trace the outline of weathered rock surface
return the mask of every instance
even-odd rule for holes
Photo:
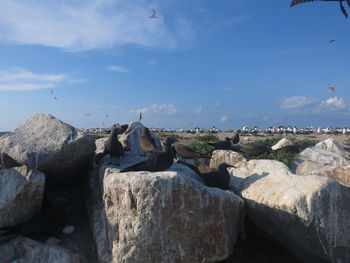
[[[128,152],[129,150],[131,154],[138,155],[146,155],[146,152],[143,151],[140,145],[141,135],[141,128],[145,126],[142,123],[138,122],[131,122],[128,128],[123,134],[119,135],[119,140],[126,149]],[[155,136],[151,131],[150,133],[154,140],[157,148],[162,149],[161,143],[157,136]]]
[[[104,152],[104,144],[108,138],[108,137],[104,138],[100,138],[95,141],[96,148],[95,153],[96,154]]]
[[[39,242],[26,238],[16,238],[6,243],[0,244],[0,263],[6,262],[19,263],[82,263],[80,256],[73,252],[58,245],[47,243],[47,244]]]
[[[332,152],[346,158],[350,158],[350,152],[346,151],[334,138],[330,138],[326,140],[318,143],[314,146],[317,148],[322,149],[326,151]]]
[[[232,175],[230,185],[245,201],[248,215],[256,225],[282,244],[303,262],[333,262],[346,263],[350,262],[350,245],[349,241],[350,233],[350,191],[333,180],[325,177],[313,176],[297,176],[293,174],[282,164],[276,164],[279,162],[268,160],[251,160],[247,162],[241,162],[238,168],[231,168]]]
[[[82,133],[73,127],[59,120],[48,114],[36,114],[12,132],[0,137],[0,151],[7,153],[13,158],[20,163],[39,170],[45,173],[46,177],[46,182],[48,186],[67,181],[76,179],[77,170],[87,166],[91,161],[93,157],[95,149],[95,144],[93,139],[89,136]]]
[[[246,158],[241,154],[233,151],[227,150],[215,150],[214,152],[213,150],[212,156],[210,160],[210,167],[217,169],[220,164],[221,163],[225,162],[230,165],[234,165],[242,161],[246,161]]]
[[[103,244],[97,243],[99,257],[110,262],[150,263],[157,262],[169,263],[178,262],[217,262],[228,257],[233,250],[233,246],[237,237],[242,215],[243,200],[231,191],[225,191],[215,188],[208,188],[201,183],[198,175],[187,167],[179,164],[175,164],[166,171],[153,173],[149,172],[136,172],[118,173],[119,169],[112,168],[100,169],[100,173],[104,173],[104,193],[103,198],[105,217],[99,216],[101,222],[92,222],[95,227],[95,233],[105,236],[95,241],[106,240]],[[98,218],[96,212],[94,218]]]
[[[45,177],[43,173],[31,170],[26,166],[19,167],[8,169],[0,169],[0,227],[4,227],[19,224],[27,221],[40,212],[43,199],[45,181]]]
[[[271,149],[275,151],[276,150],[283,148],[287,146],[289,146],[293,145],[293,142],[285,138],[282,138],[281,140],[271,147]]]
[[[350,165],[350,160],[349,160],[338,154],[328,151],[322,149],[317,147],[309,147],[302,151],[299,155],[299,159],[295,162],[298,166],[299,165],[305,161],[309,161],[320,164],[324,165],[345,166]]]

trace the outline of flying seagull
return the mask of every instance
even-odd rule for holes
[[[349,7],[350,7],[350,0],[293,0],[291,4],[291,7],[297,4],[303,3],[305,2],[322,1],[337,1],[341,4],[340,5],[341,10],[346,18],[348,17],[348,15],[346,11],[345,7],[344,7],[342,2],[345,1],[346,1]]]
[[[335,87],[334,86],[330,84],[328,87],[328,92],[332,92],[332,93],[336,91]]]
[[[90,113],[86,113],[85,116],[91,116],[91,114]]]
[[[329,43],[333,43],[337,41],[333,39],[329,41]]]
[[[152,12],[151,16],[148,17],[150,18],[159,18],[155,15],[158,13],[153,9],[152,8]]]

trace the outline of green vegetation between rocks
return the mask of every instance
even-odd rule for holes
[[[220,139],[216,136],[212,134],[204,134],[206,135],[201,135],[193,137],[193,140],[203,142],[218,142],[219,140]]]
[[[106,136],[99,134],[88,134],[96,141],[98,139],[106,137]]]
[[[206,155],[210,154],[214,151],[214,147],[209,145],[206,142],[194,141],[187,146],[191,149],[202,154]]]

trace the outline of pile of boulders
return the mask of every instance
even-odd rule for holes
[[[348,152],[333,140],[328,140],[301,152],[293,171],[281,162],[270,160],[248,160],[237,152],[222,150],[213,151],[209,166],[216,168],[223,162],[230,164],[230,190],[225,190],[206,186],[198,174],[183,164],[175,163],[166,171],[152,172],[146,171],[122,172],[123,169],[146,159],[148,155],[140,146],[140,131],[143,126],[140,122],[133,122],[123,134],[118,135],[120,141],[127,150],[116,164],[107,155],[92,169],[93,155],[103,152],[105,138],[98,139],[95,146],[90,137],[48,115],[36,115],[12,133],[0,137],[0,149],[24,166],[0,171],[0,197],[6,196],[0,200],[0,226],[7,226],[25,222],[41,210],[45,182],[71,184],[72,180],[65,171],[74,171],[81,166],[90,169],[88,173],[83,173],[88,180],[88,193],[85,197],[92,232],[96,248],[98,262],[163,263],[184,262],[199,263],[220,262],[232,255],[239,238],[245,238],[245,219],[249,218],[265,235],[282,245],[300,262],[327,262],[350,263],[350,192],[349,188],[350,162]],[[0,232],[0,261],[10,262],[16,259],[20,262],[79,262],[81,258],[78,252],[52,238],[43,242],[18,237],[1,244]],[[285,140],[276,145],[276,149],[292,145]],[[161,144],[160,140],[152,134],[157,145]],[[29,246],[38,247],[29,253]],[[33,138],[28,140],[29,132]],[[57,167],[61,162],[63,167]]]

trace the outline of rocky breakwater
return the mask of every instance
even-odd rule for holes
[[[144,153],[138,148],[139,132],[134,130],[142,127],[138,124],[133,124],[127,133],[133,136],[132,140],[126,136],[123,141],[132,152],[120,159],[120,166],[106,164],[100,168],[97,178],[92,176],[90,186],[94,195],[91,200],[99,200],[90,205],[90,213],[96,245],[100,262],[120,262],[145,263],[162,262],[167,263],[180,262],[218,262],[228,257],[232,252],[238,236],[243,216],[243,200],[231,191],[226,191],[205,186],[198,175],[186,166],[174,163],[168,170],[157,172],[140,171],[136,172],[121,172],[121,169],[132,165],[136,162],[144,159]]]
[[[350,190],[329,178],[318,176],[298,176],[292,173],[287,166],[279,162],[271,160],[251,160],[237,164],[235,168],[230,168],[231,176],[230,187],[244,199],[248,216],[261,230],[284,246],[302,262],[333,262],[346,263],[350,262],[350,245],[349,241],[350,233]]]

